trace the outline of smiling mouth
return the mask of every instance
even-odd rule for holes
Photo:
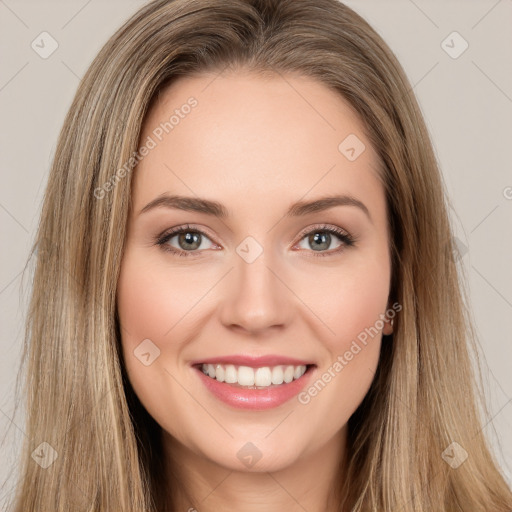
[[[299,379],[307,372],[315,366],[314,364],[302,365],[284,365],[264,366],[255,368],[241,365],[225,364],[216,363],[214,364],[203,364],[194,365],[199,370],[204,374],[214,380],[237,387],[249,389],[268,389],[288,384]]]

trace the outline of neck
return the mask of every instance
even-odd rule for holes
[[[290,466],[274,471],[242,471],[224,467],[190,450],[167,433],[163,432],[164,451],[167,458],[167,472],[172,496],[173,510],[212,512],[220,510],[244,510],[244,512],[281,512],[285,510],[289,512],[339,512],[339,497],[336,492],[341,482],[347,431],[345,425],[329,442],[313,453],[300,457]]]

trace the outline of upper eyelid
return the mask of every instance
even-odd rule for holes
[[[191,231],[198,232],[203,235],[208,237],[210,240],[213,236],[209,234],[208,231],[203,228],[200,228],[193,225],[189,225],[185,224],[187,225],[180,226],[166,230],[162,234],[158,236],[158,239],[171,238],[183,232]],[[213,240],[211,240],[214,244]]]
[[[333,224],[323,223],[315,224],[304,229],[300,231],[298,236],[301,237],[311,232],[316,230],[320,231],[325,230],[327,231],[333,229],[337,231],[341,231],[348,236],[352,236],[351,233],[344,228],[337,226]]]

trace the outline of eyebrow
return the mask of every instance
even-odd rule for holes
[[[161,207],[202,213],[223,219],[230,216],[228,209],[219,202],[203,198],[163,194],[150,202],[142,208],[138,215],[145,213],[156,208],[161,208]],[[298,217],[326,210],[338,206],[351,206],[356,207],[363,211],[370,221],[373,222],[370,212],[364,203],[350,195],[335,195],[324,197],[310,201],[299,201],[291,205],[285,216],[288,217]]]

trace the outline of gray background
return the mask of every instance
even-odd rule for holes
[[[491,415],[485,429],[508,480],[512,483],[512,343],[512,58],[512,0],[449,1],[415,0],[384,1],[352,0],[346,2],[373,25],[395,52],[409,76],[427,121],[449,193],[452,219],[460,249],[461,263],[468,277],[471,303],[484,362],[485,388]],[[7,477],[15,467],[20,443],[23,438],[23,409],[14,416],[14,384],[20,356],[25,311],[30,289],[30,274],[22,280],[22,272],[37,225],[44,189],[59,130],[80,80],[93,58],[116,28],[145,2],[141,0],[123,1],[101,0],[42,1],[0,0],[0,44],[1,52],[0,89],[1,129],[0,223],[2,246],[0,266],[0,486],[0,508],[15,482]],[[45,60],[30,46],[34,40],[42,48],[40,33],[49,32],[59,47]],[[463,48],[464,40],[470,45],[465,52],[453,59]],[[447,37],[456,30],[463,38]],[[34,439],[34,449],[44,440]],[[44,48],[50,49],[50,40],[46,38]]]

